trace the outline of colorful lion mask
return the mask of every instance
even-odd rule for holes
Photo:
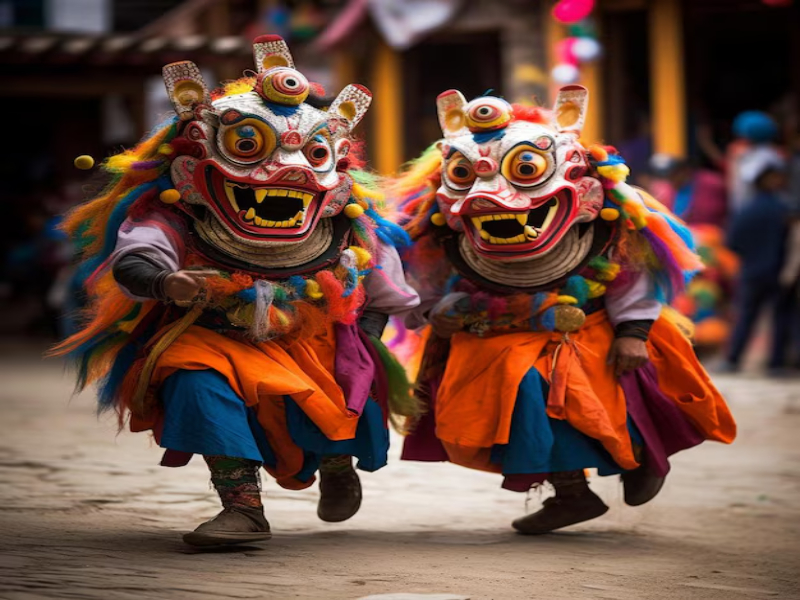
[[[478,255],[497,260],[515,260],[542,256],[553,250],[574,224],[595,220],[603,205],[604,195],[601,182],[590,176],[586,151],[578,140],[585,117],[588,92],[580,86],[567,86],[559,93],[551,121],[544,111],[535,111],[536,120],[515,119],[515,108],[502,99],[489,96],[480,97],[468,103],[460,92],[451,89],[437,98],[438,115],[445,139],[440,144],[442,156],[442,181],[435,197],[447,225],[453,230],[466,233]]]
[[[197,232],[213,245],[225,245],[221,240],[249,246],[269,246],[307,241],[321,223],[341,213],[350,196],[352,182],[345,172],[352,145],[351,132],[364,116],[371,101],[371,92],[359,85],[348,85],[325,111],[306,102],[312,86],[294,67],[293,58],[281,37],[269,35],[257,38],[253,44],[257,75],[254,88],[212,99],[196,65],[188,60],[164,66],[164,76],[169,96],[184,126],[178,139],[171,143],[176,152],[171,168],[172,178],[183,202],[208,208],[207,214]]]

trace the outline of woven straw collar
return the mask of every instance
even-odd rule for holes
[[[210,217],[204,221],[196,223],[196,231],[205,242],[224,253],[248,264],[266,268],[288,268],[300,266],[319,258],[330,246],[334,239],[332,219],[321,219],[317,226],[307,240],[295,243],[249,243],[233,235],[214,218]]]
[[[543,285],[561,278],[581,264],[591,250],[594,237],[594,227],[589,227],[583,235],[579,234],[578,227],[573,227],[553,249],[545,255],[524,261],[508,262],[489,259],[477,254],[466,235],[461,236],[459,242],[459,251],[466,264],[478,274],[488,280],[501,285],[522,288],[528,288]]]

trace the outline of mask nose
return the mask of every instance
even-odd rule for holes
[[[498,172],[499,168],[498,164],[494,159],[486,157],[482,157],[475,162],[473,166],[475,172],[477,176],[483,179],[489,179],[495,176]]]

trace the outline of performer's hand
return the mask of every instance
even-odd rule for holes
[[[648,362],[649,358],[646,342],[637,338],[629,337],[621,337],[614,340],[608,356],[608,364],[614,364],[617,377],[621,375],[625,372],[634,370],[639,368]]]
[[[164,281],[164,292],[168,298],[176,302],[187,302],[197,297],[203,288],[205,279],[218,273],[212,270],[180,270],[167,276]]]
[[[449,306],[436,306],[431,312],[428,317],[430,323],[434,334],[438,337],[448,339],[463,329],[463,322],[462,318],[458,316],[448,315],[449,310]]]

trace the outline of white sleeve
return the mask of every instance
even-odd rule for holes
[[[405,312],[413,309],[419,305],[420,299],[415,289],[406,282],[400,257],[396,249],[392,246],[382,244],[379,260],[379,264],[364,280],[364,286],[367,297],[366,309],[391,315]]]
[[[610,322],[614,327],[624,322],[638,320],[656,320],[660,315],[663,304],[654,297],[655,287],[652,277],[648,273],[643,271],[628,278],[621,285],[611,281],[608,287],[605,298],[606,308]]]
[[[138,225],[131,221],[126,220],[118,232],[116,247],[106,264],[107,268],[112,269],[123,257],[134,253],[145,257],[152,262],[166,270],[174,272],[180,269],[183,260],[182,253],[175,245],[163,229],[152,225]],[[142,301],[150,299],[140,297],[133,294],[122,285],[118,283],[123,292],[132,299]]]

